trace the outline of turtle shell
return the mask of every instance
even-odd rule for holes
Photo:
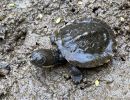
[[[58,48],[61,52],[61,53],[69,63],[75,66],[86,68],[89,68],[96,67],[103,64],[104,63],[108,62],[112,57],[113,55],[113,50],[115,42],[114,39],[114,33],[112,30],[105,22],[95,18],[84,18],[77,20],[63,27],[58,31],[55,31],[55,42]]]

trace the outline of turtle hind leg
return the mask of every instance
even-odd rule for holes
[[[74,83],[77,84],[78,84],[82,81],[83,77],[81,71],[76,67],[72,65],[70,65],[69,70],[69,71],[71,75],[71,77]]]

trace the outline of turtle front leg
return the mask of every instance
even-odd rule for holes
[[[83,78],[81,71],[76,67],[72,65],[69,66],[69,71],[71,75],[71,77],[73,81],[75,84],[79,84],[82,80]]]

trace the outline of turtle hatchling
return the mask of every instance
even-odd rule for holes
[[[79,19],[69,23],[61,28],[55,31],[50,37],[52,45],[54,45],[58,48],[56,50],[46,49],[40,49],[32,52],[31,57],[31,63],[35,65],[40,67],[52,65],[61,64],[65,62],[68,62],[69,64],[69,69],[71,76],[72,79],[75,84],[80,83],[83,77],[81,72],[79,68],[91,68],[99,66],[111,60],[114,54],[115,42],[114,32],[113,31],[110,26],[106,24],[107,23],[99,19],[93,18],[82,18],[80,19]]]

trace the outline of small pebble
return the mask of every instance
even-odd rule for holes
[[[66,80],[70,79],[70,76],[69,75],[65,73],[64,75],[63,73],[63,75]]]
[[[110,61],[110,60],[106,60],[105,63],[111,62]]]
[[[61,18],[59,17],[55,20],[55,24],[56,22],[57,24],[61,22]]]
[[[1,14],[0,17],[0,21],[4,20],[6,16],[7,15]]]
[[[82,1],[78,1],[78,5],[82,5],[84,3]]]
[[[3,34],[1,35],[0,33],[1,37],[0,35],[0,40],[4,40],[5,36]]]
[[[16,7],[16,4],[15,3],[11,3],[7,6],[12,7]]]
[[[99,80],[96,80],[95,82],[95,86],[99,86]]]
[[[130,31],[130,26],[125,26],[125,28],[129,33]]]
[[[37,19],[42,19],[43,17],[42,13],[41,15],[40,13],[37,17]]]
[[[85,84],[87,82],[87,78],[84,78],[83,81]]]
[[[121,22],[124,22],[126,20],[122,17],[120,17]]]
[[[10,67],[8,63],[3,61],[0,61],[0,76],[4,76],[8,74],[10,71]]]

